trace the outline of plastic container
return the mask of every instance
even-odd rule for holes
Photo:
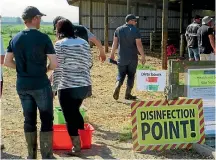
[[[53,149],[56,150],[70,150],[73,146],[71,142],[70,136],[69,135],[67,131],[66,125],[65,124],[61,124],[59,125],[54,125],[53,128]],[[91,148],[92,142],[92,134],[94,130],[93,126],[87,123],[85,123],[85,129],[83,130],[79,130],[79,132],[81,143],[81,148],[83,149],[87,149]]]
[[[65,120],[61,107],[55,107],[54,110],[54,124],[65,124],[66,123]],[[86,114],[85,110],[82,108],[80,108],[80,112],[83,118],[85,118]]]
[[[147,82],[151,82],[156,83],[158,81],[158,77],[147,77],[146,80]]]
[[[149,91],[158,91],[159,85],[149,85],[148,88]]]

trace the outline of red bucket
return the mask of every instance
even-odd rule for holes
[[[71,142],[71,140],[69,135],[67,131],[67,128],[65,124],[61,124],[59,125],[54,125],[53,128],[53,149],[56,150],[70,150],[73,146]],[[92,140],[92,134],[94,130],[93,126],[89,124],[85,124],[85,129],[83,130],[79,130],[80,139],[81,141],[81,148],[83,149],[87,149],[91,148]]]
[[[158,77],[147,77],[146,80],[148,82],[152,82],[156,83],[158,81]]]

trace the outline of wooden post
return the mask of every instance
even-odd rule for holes
[[[166,70],[167,68],[167,57],[166,48],[168,36],[168,0],[163,0],[163,6],[162,21],[162,69]]]
[[[191,22],[192,19],[192,11],[193,11],[192,7],[188,7],[188,26],[192,21]]]
[[[89,19],[90,22],[90,31],[93,32],[93,5],[92,0],[90,0],[90,18],[89,16],[90,20]]]
[[[154,32],[156,32],[157,28],[157,4],[155,2],[154,7]]]
[[[104,38],[105,52],[108,52],[109,42],[108,44],[109,39],[108,34],[109,34],[108,29],[109,29],[108,24],[108,0],[103,0],[105,1],[104,6],[104,30],[105,28],[104,33]]]
[[[150,50],[152,53],[153,49],[153,32],[150,32]]]
[[[184,7],[183,0],[181,0],[180,7],[180,57],[183,57],[184,53],[184,49],[185,51],[184,46],[184,35],[183,31],[184,21]]]
[[[135,9],[136,11],[135,12],[136,16],[139,16],[139,3],[136,3],[136,8]],[[138,17],[137,22],[137,28],[139,28],[139,21],[140,19]]]
[[[79,24],[82,25],[82,0],[80,0],[79,5]]]
[[[131,14],[131,7],[130,9],[131,5],[130,2],[131,4],[131,0],[127,0],[127,14]]]

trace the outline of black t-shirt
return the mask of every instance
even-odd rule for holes
[[[85,27],[80,25],[74,25],[75,30],[75,34],[76,36],[81,38],[87,41],[88,43],[88,33]]]
[[[138,50],[136,44],[136,39],[140,39],[141,37],[141,35],[139,31],[135,26],[128,24],[124,24],[124,25],[117,28],[114,34],[114,36],[118,38],[118,45],[119,50],[118,51],[118,64],[121,65],[128,65],[133,59],[133,61],[137,61],[138,59]]]
[[[47,54],[55,54],[55,51],[52,43],[49,37],[45,34],[35,29],[28,29],[18,33],[15,37],[11,40],[7,49],[7,52],[13,52],[15,59],[16,63],[17,79],[17,90],[35,90],[40,89],[50,84],[50,83],[46,74],[47,70]]]
[[[201,54],[209,54],[213,52],[213,49],[210,43],[209,37],[208,36],[212,34],[213,36],[213,29],[206,25],[202,25],[198,30],[197,32],[198,38],[198,43],[199,49]]]

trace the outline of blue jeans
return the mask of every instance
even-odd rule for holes
[[[41,123],[41,132],[48,132],[53,130],[53,99],[52,90],[50,84],[42,89],[36,90],[26,90],[18,91],[18,94],[20,98],[23,110],[24,118],[24,131],[27,132],[33,132],[37,130],[36,123],[37,125],[37,107],[38,107],[40,115]]]
[[[191,59],[195,59],[195,61],[199,61],[200,59],[199,49],[197,48],[192,48],[188,47],[188,52],[190,60]]]
[[[118,71],[117,82],[118,80],[121,85],[122,85],[127,74],[128,77],[127,82],[127,86],[131,88],[133,88],[134,84],[134,81],[137,67],[138,63],[138,61],[134,60],[136,61],[132,61],[127,65],[122,65],[118,64]]]

